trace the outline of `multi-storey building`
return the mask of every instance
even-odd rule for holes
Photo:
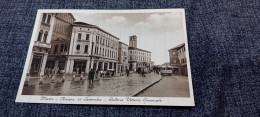
[[[126,69],[130,69],[128,67],[128,45],[122,42],[119,42],[118,55],[118,67],[117,72],[120,73],[124,72]]]
[[[44,72],[48,55],[48,51],[50,50],[51,46],[50,41],[51,43],[51,37],[54,25],[54,14],[48,13],[49,14],[45,13],[40,15],[41,20],[37,23],[40,24],[38,29],[37,30],[38,33],[37,38],[33,39],[34,40],[33,44],[33,48],[32,53],[29,64],[27,73],[28,73],[33,77],[38,77],[44,75]]]
[[[82,22],[75,22],[73,25],[70,46],[69,55],[66,70],[64,70],[68,73],[75,73],[80,74],[84,72],[84,73],[88,73],[90,69],[99,70],[103,70],[105,71],[109,69],[113,69],[115,70],[117,69],[119,38],[102,29],[97,26],[89,24]]]
[[[170,64],[173,68],[174,74],[182,75],[186,75],[186,76],[188,75],[187,70],[186,54],[185,48],[185,44],[183,44],[185,43],[181,44],[168,50],[169,52],[170,60]]]
[[[47,59],[46,68],[55,69],[58,73],[62,70],[64,70],[67,63],[68,58],[68,54],[70,43],[71,34],[72,28],[72,24],[74,23],[75,19],[72,14],[68,13],[54,13],[52,18],[53,26],[51,37],[51,49],[49,52],[48,58]],[[48,17],[47,20],[48,22]]]
[[[135,35],[129,37],[129,49],[128,47],[129,53],[128,52],[129,56],[129,69],[132,70],[137,71],[137,72],[141,70],[143,67],[146,71],[150,71],[152,67],[151,64],[151,52],[138,48],[137,47],[137,36]]]

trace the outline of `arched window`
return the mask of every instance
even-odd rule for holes
[[[51,15],[48,15],[47,21],[48,25],[49,23],[50,25]]]
[[[88,45],[85,45],[85,48],[84,53],[88,53]]]
[[[80,48],[80,45],[78,44],[76,48],[76,50],[78,50],[79,52]]]
[[[41,41],[42,36],[43,32],[44,31],[40,30],[37,41]]]
[[[48,14],[44,13],[43,12],[42,22],[45,22],[46,18],[46,15]]]
[[[43,43],[46,43],[47,38],[48,34],[48,33],[49,32],[45,31],[43,39]]]

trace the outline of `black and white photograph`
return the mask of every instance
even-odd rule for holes
[[[22,77],[17,96],[16,102],[33,103],[81,104],[114,105],[142,105],[165,106],[195,106],[193,94],[191,72],[189,58],[189,52],[184,9],[137,10],[59,10],[44,9],[38,10],[30,43]]]

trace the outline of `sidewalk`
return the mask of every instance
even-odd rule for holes
[[[151,85],[152,84],[160,80],[161,76],[156,74],[150,73],[145,77],[141,77],[137,74],[133,74],[132,73],[130,77],[123,76],[119,76],[108,78],[101,78],[95,79],[93,85],[89,85],[87,77],[83,77],[83,80],[80,80],[80,77],[77,77],[73,80],[72,75],[67,75],[65,79],[66,79],[65,82],[62,82],[62,78],[61,76],[57,76],[55,80],[55,83],[51,83],[51,78],[44,78],[43,80],[43,84],[39,84],[40,80],[39,78],[31,78],[29,82],[29,86],[24,86],[22,94],[25,95],[47,95],[68,96],[132,96]]]

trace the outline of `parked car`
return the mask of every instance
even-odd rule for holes
[[[160,70],[162,76],[167,75],[171,76],[173,73],[171,68],[169,67],[165,67],[161,68],[161,72]]]

